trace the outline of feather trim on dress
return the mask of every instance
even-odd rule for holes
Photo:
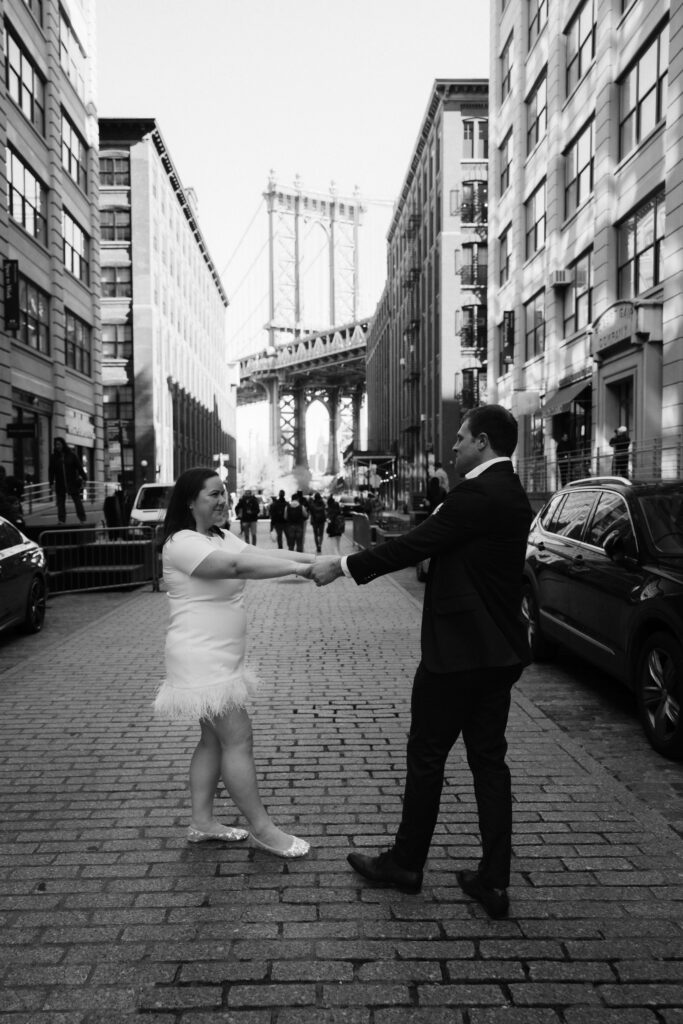
[[[153,705],[155,715],[173,719],[195,721],[202,718],[215,718],[235,708],[243,708],[256,693],[260,684],[259,678],[250,669],[244,669],[239,676],[231,678],[228,682],[220,681],[212,685],[198,685],[181,686],[164,681],[159,688]]]

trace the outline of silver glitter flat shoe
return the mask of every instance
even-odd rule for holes
[[[295,836],[290,836],[291,840],[290,844],[284,851],[270,846],[257,839],[253,834],[250,835],[251,841],[259,848],[277,857],[289,859],[302,857],[308,854],[310,850],[310,844],[306,841]]]
[[[212,840],[224,842],[237,842],[246,840],[249,836],[249,832],[242,829],[224,826],[217,832],[205,832],[196,828],[193,826],[189,826],[187,832],[187,841],[191,843],[198,843]]]

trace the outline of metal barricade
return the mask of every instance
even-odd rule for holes
[[[161,534],[157,527],[86,527],[70,529],[49,529],[40,533],[39,542],[47,557],[49,578],[49,593],[54,594],[78,591],[89,591],[135,587],[151,582],[153,591],[159,591]]]

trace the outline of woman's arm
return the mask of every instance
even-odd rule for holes
[[[310,571],[308,567],[314,560],[314,555],[290,552],[282,553],[285,557],[276,554],[262,555],[248,549],[234,553],[223,551],[214,551],[207,555],[192,572],[192,576],[209,579],[231,578],[236,579],[265,579],[282,577],[290,574],[310,578]]]
[[[312,553],[302,553],[281,549],[276,549],[268,552],[268,557],[280,559],[287,559],[306,564],[312,564],[316,559],[316,555]],[[252,553],[257,554],[253,546],[248,550]]]

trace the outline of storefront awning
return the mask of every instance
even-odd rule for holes
[[[550,416],[558,414],[567,410],[575,399],[584,391],[590,387],[590,382],[584,379],[551,392],[547,396],[541,410],[544,416]]]

